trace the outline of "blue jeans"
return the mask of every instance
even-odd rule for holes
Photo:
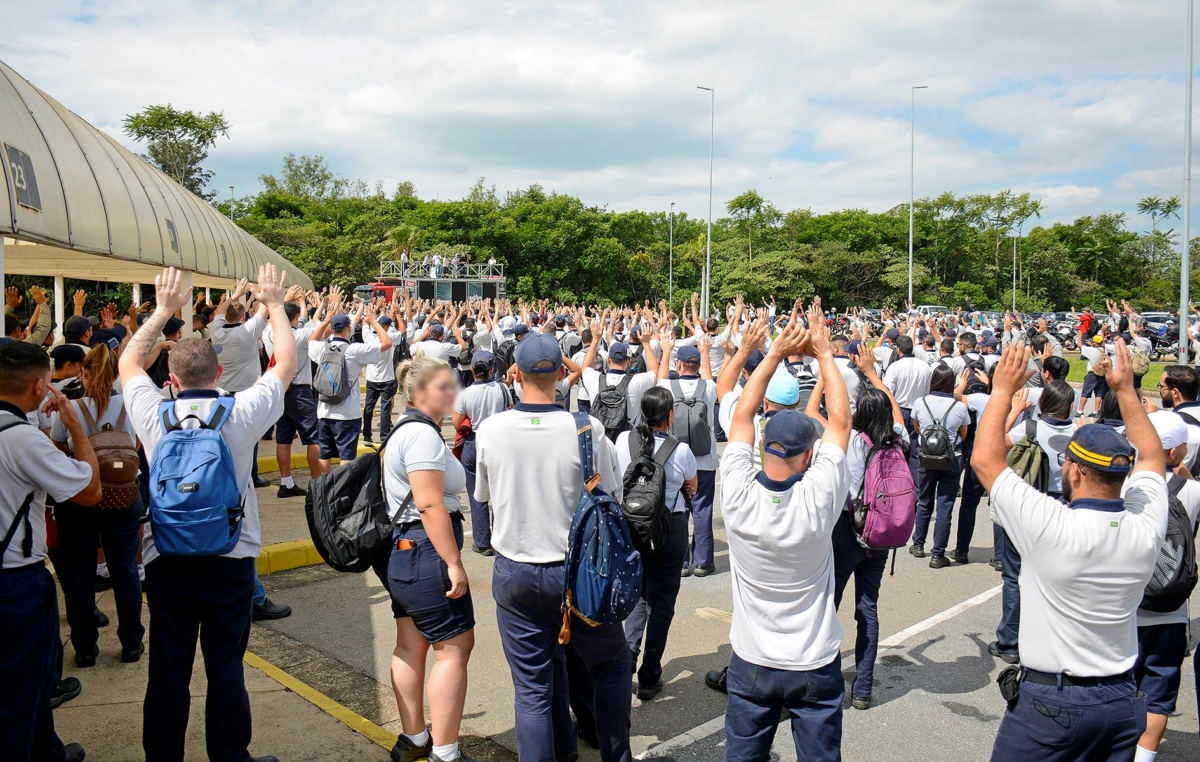
[[[642,663],[637,675],[641,687],[654,687],[662,677],[662,660],[681,584],[680,568],[688,553],[688,529],[687,512],[672,513],[672,522],[666,545],[656,552],[643,554],[643,586],[641,599],[625,623],[625,634],[633,662],[637,663],[637,654],[642,650]],[[644,633],[644,651],[641,647]]]
[[[707,470],[697,470],[698,485],[696,493],[691,499],[691,512],[693,527],[693,536],[690,547],[682,560],[681,566],[685,567],[690,563],[696,566],[715,567],[713,528],[713,513],[715,493],[715,471]]]
[[[834,528],[832,536],[835,570],[835,606],[839,608],[848,581],[853,575],[855,587],[855,612],[856,630],[855,653],[856,674],[851,693],[861,697],[871,697],[873,685],[873,672],[877,655],[879,636],[878,601],[882,579],[887,565],[887,551],[871,554],[859,543],[855,534],[850,513],[843,511]]]
[[[146,564],[146,591],[151,623],[147,685],[143,711],[143,746],[148,760],[182,762],[190,708],[190,685],[198,640],[208,682],[205,712],[205,736],[207,757],[215,762],[248,762],[251,758],[247,750],[251,739],[251,709],[245,685],[243,659],[250,634],[255,559],[211,557],[160,557]]]
[[[1019,577],[1021,568],[1021,557],[1008,538],[1003,528],[997,525],[995,534],[997,558],[1001,561],[1003,586],[1002,593],[1002,614],[996,633],[999,650],[1011,653],[1017,653],[1019,649],[1020,599]]]
[[[491,547],[491,519],[489,503],[477,501],[474,495],[477,475],[477,454],[475,437],[472,435],[463,442],[462,457],[461,461],[466,475],[466,488],[469,501],[472,535],[472,540],[475,547],[483,549]]]
[[[63,745],[55,731],[50,701],[61,644],[56,649],[55,642],[59,637],[58,596],[53,578],[43,564],[39,563],[14,571],[6,570],[0,577],[0,667],[0,734],[4,759],[25,762],[63,759]]]
[[[1146,699],[1138,696],[1133,678],[1127,675],[1122,678],[1107,678],[1098,686],[1049,686],[1022,682],[1018,700],[1006,711],[997,734],[991,759],[995,762],[1010,762],[1014,760],[1037,760],[1041,762],[1097,762],[1111,760],[1132,761],[1137,741],[1146,728]]]
[[[138,573],[139,527],[144,511],[140,496],[130,508],[122,510],[100,510],[80,507],[68,502],[60,503],[55,510],[59,533],[59,547],[54,559],[59,581],[62,586],[67,619],[71,629],[71,640],[76,654],[91,655],[97,647],[98,633],[94,617],[97,546],[103,545],[113,587],[113,595],[118,617],[117,635],[123,649],[134,650],[142,643],[145,629],[141,621],[142,605],[142,588]]]
[[[912,540],[915,545],[924,546],[930,522],[936,508],[933,545],[931,552],[932,556],[944,556],[949,541],[954,505],[959,489],[959,480],[962,470],[962,459],[956,456],[953,468],[948,471],[929,471],[919,467],[918,497],[916,523]]]
[[[758,666],[747,662],[734,653],[731,657],[728,673],[728,703],[726,715],[727,762],[762,762],[770,758],[770,750],[782,713],[786,709],[790,717],[798,762],[838,762],[841,758],[843,680],[840,670],[840,657],[836,656],[827,666],[808,671],[791,671]]]
[[[254,607],[260,607],[264,606],[267,600],[267,596],[264,585],[262,583],[255,567],[254,580],[254,589],[252,602]]]
[[[556,755],[574,750],[574,732],[566,709],[570,692],[585,691],[596,716],[579,718],[581,727],[594,726],[600,743],[601,759],[605,762],[629,762],[631,755],[629,743],[632,688],[629,650],[619,623],[590,627],[572,616],[570,652],[583,670],[571,676],[568,690],[566,654],[557,639],[563,620],[561,609],[565,571],[562,564],[520,564],[497,554],[493,572],[492,590],[503,649],[511,672],[515,694],[515,734],[521,762],[554,762]]]

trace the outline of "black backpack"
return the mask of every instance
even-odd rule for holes
[[[401,332],[400,337],[393,343],[392,354],[393,367],[397,366],[402,362],[412,359],[411,350],[407,332]]]
[[[962,358],[964,361],[964,369],[971,371],[973,376],[974,371],[981,371],[986,372],[986,369],[983,357],[980,353],[973,351],[962,354]]]
[[[1168,483],[1169,504],[1166,534],[1158,552],[1153,573],[1146,587],[1140,608],[1156,613],[1170,613],[1176,611],[1186,603],[1197,584],[1198,576],[1195,549],[1195,527],[1188,517],[1186,509],[1177,496],[1186,481],[1178,475],[1172,475]]]
[[[619,434],[630,429],[631,425],[628,413],[628,388],[633,377],[627,373],[616,386],[609,386],[606,373],[600,373],[599,378],[599,389],[591,404],[591,414],[597,418],[605,428],[606,436],[614,443]]]
[[[397,522],[388,517],[386,493],[383,484],[382,460],[383,446],[378,450],[358,457],[348,463],[322,475],[310,483],[305,503],[305,512],[311,538],[318,552],[328,565],[340,572],[362,572],[369,568],[380,555],[390,550],[393,530]],[[389,435],[388,440],[406,423],[417,422],[431,426],[441,436],[441,430],[429,418],[407,415],[399,419]],[[395,515],[398,520],[413,499],[411,491]]]
[[[644,354],[645,350],[644,345],[637,345],[631,349],[629,363],[627,367],[627,373],[632,374],[636,374],[646,372],[647,368]]]
[[[566,332],[559,341],[560,347],[563,353],[564,357],[570,359],[583,348],[583,344],[582,339],[579,334],[572,332]]]
[[[688,444],[695,456],[702,457],[709,455],[712,450],[712,429],[708,415],[708,406],[702,397],[685,395],[679,380],[671,380],[670,386],[674,399],[674,422],[671,428],[672,436]],[[698,381],[695,393],[702,393],[704,381]]]
[[[495,352],[495,367],[496,373],[499,378],[503,379],[514,362],[515,350],[517,341],[510,339],[500,343]]]
[[[922,402],[933,421],[929,424],[921,426],[918,438],[918,453],[920,465],[926,470],[943,472],[953,470],[955,455],[952,437],[940,419],[936,418],[929,407],[927,399],[922,398]],[[953,408],[954,402],[947,411]]]
[[[651,457],[642,456],[643,440],[636,430],[629,435],[629,446],[632,460],[623,477],[624,497],[621,506],[634,547],[643,554],[662,549],[666,544],[671,525],[671,513],[667,504],[666,485],[667,479],[665,466],[681,442],[673,436],[668,437]]]
[[[817,380],[808,364],[803,362],[793,363],[789,361],[784,366],[789,374],[797,381],[799,388],[799,408],[802,409],[806,406],[817,386]]]

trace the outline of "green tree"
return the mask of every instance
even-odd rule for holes
[[[188,110],[178,110],[170,104],[148,106],[138,113],[127,115],[122,122],[126,136],[147,144],[145,159],[199,197],[211,202],[218,192],[205,190],[214,174],[201,166],[219,137],[228,137],[229,124],[220,111],[202,114]]]
[[[735,197],[725,204],[727,211],[738,220],[742,228],[748,244],[749,261],[753,261],[753,222],[761,216],[766,202],[756,190],[750,189]]]

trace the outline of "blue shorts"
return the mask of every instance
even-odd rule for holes
[[[298,432],[302,444],[307,446],[318,443],[316,395],[309,385],[300,386],[292,385],[285,394],[284,403],[284,412],[278,420],[275,438],[277,444],[286,445],[292,444]]]
[[[1085,376],[1080,394],[1080,399],[1086,399],[1090,397],[1103,398],[1105,394],[1109,391],[1109,387],[1106,378],[1101,376],[1097,376],[1093,373],[1089,371]]]
[[[447,566],[434,547],[422,525],[414,524],[402,529],[398,528],[393,535],[393,540],[407,539],[415,543],[415,547],[402,551],[393,546],[390,554],[384,554],[373,566],[374,571],[390,594],[393,617],[398,618],[411,618],[418,631],[430,644],[445,641],[471,630],[475,624],[470,590],[460,598],[452,599],[446,596],[450,586]],[[451,519],[456,541],[460,551],[463,545],[462,516],[454,514]]]
[[[1149,714],[1170,715],[1175,711],[1176,701],[1181,683],[1181,668],[1186,655],[1187,643],[1187,623],[1172,623],[1137,627],[1139,654],[1133,671],[1138,687],[1145,695]]]
[[[357,443],[361,432],[362,418],[349,420],[319,419],[318,424],[320,452],[318,456],[322,459],[331,459],[338,456],[342,462],[352,460],[357,456]]]

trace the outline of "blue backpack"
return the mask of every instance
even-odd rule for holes
[[[239,541],[243,515],[243,498],[237,480],[233,456],[220,430],[230,416],[234,402],[232,397],[217,398],[207,421],[187,415],[202,422],[199,428],[183,429],[175,409],[176,401],[165,401],[158,407],[165,434],[156,447],[150,460],[149,482],[151,495],[149,512],[155,546],[163,556],[219,556],[231,552]]]
[[[590,626],[623,622],[633,610],[641,596],[643,571],[640,554],[634,547],[622,510],[616,501],[599,486],[600,478],[595,472],[591,423],[587,413],[573,413],[576,421],[583,483],[569,535],[564,580],[563,627],[558,640],[564,645],[570,641],[570,618],[573,614]]]

